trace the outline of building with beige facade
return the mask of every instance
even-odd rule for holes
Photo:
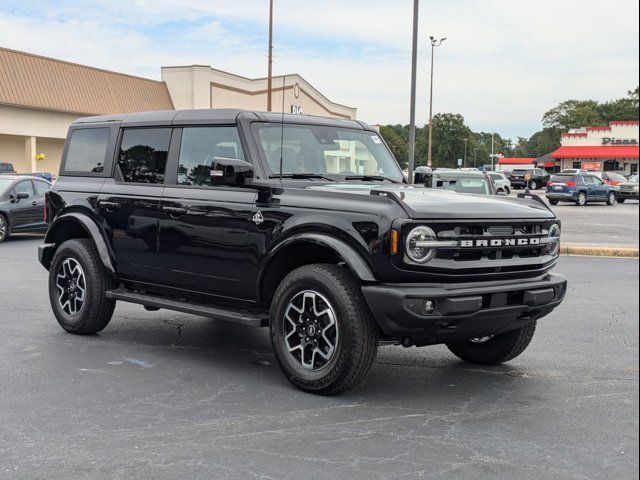
[[[57,175],[68,127],[76,119],[82,116],[180,109],[237,108],[263,111],[267,109],[267,78],[251,79],[203,66],[162,67],[160,81],[109,71],[0,47],[0,162],[12,163],[18,173],[47,172]],[[356,119],[356,109],[332,102],[298,74],[273,78],[272,111],[292,113],[307,114],[350,119]]]

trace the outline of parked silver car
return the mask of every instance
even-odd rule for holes
[[[511,193],[512,188],[510,180],[503,174],[498,172],[490,172],[489,175],[491,179],[495,186],[496,193],[504,193],[508,195]]]

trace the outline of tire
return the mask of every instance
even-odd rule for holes
[[[349,271],[332,264],[317,264],[300,267],[288,274],[278,287],[272,302],[270,316],[270,335],[276,358],[283,373],[289,382],[303,391],[323,395],[331,395],[340,393],[359,384],[367,374],[376,356],[379,336],[377,328],[362,294],[360,286]]]
[[[559,204],[559,201],[557,200],[549,200],[549,203],[553,206],[555,206]]]
[[[470,340],[454,343],[446,344],[450,351],[459,358],[467,362],[482,365],[495,365],[509,361],[520,355],[528,346],[532,339],[535,332],[537,322],[534,321],[518,329],[503,333],[486,339]]]
[[[536,181],[534,180],[530,182],[529,188],[534,191],[538,189],[538,185]]]
[[[10,234],[10,225],[8,220],[6,216],[5,215],[0,213],[0,243],[1,243],[8,239]]]
[[[579,206],[586,206],[587,204],[587,194],[584,192],[580,192],[576,201],[576,205]]]
[[[608,195],[607,200],[607,205],[612,206],[614,206],[616,203],[616,196],[614,192],[610,192]]]
[[[625,198],[617,198],[617,202],[621,204],[624,204],[626,200]]]
[[[91,240],[85,239],[73,239],[62,243],[55,253],[51,264],[49,276],[49,293],[50,301],[55,317],[62,328],[70,333],[82,335],[91,335],[103,330],[108,324],[112,317],[115,306],[115,300],[106,298],[105,292],[115,287],[115,282],[107,272],[102,263]],[[69,283],[73,279],[73,286]]]

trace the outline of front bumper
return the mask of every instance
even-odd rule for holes
[[[496,283],[455,285],[443,284],[380,284],[363,286],[362,291],[373,315],[384,334],[390,337],[409,337],[412,344],[423,345],[452,342],[493,335],[518,328],[548,314],[562,302],[566,293],[567,279],[559,274],[548,274],[541,279],[518,283]],[[428,300],[434,303],[435,309],[429,313],[426,308]]]
[[[623,190],[619,190],[618,192],[617,190],[617,197],[620,198],[629,199],[633,199],[637,200],[640,199],[640,192],[628,191]]]

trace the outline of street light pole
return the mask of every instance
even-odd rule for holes
[[[273,0],[270,0],[268,40],[269,44],[268,49],[268,74],[267,97],[267,111],[272,112],[272,98],[273,76]]]
[[[415,151],[415,142],[416,127],[415,123],[416,111],[416,88],[417,66],[418,31],[419,0],[414,0],[413,25],[412,61],[411,81],[410,120],[409,134],[408,157],[408,179],[410,184],[414,183]]]
[[[432,129],[433,107],[433,82],[434,74],[433,76],[434,62],[434,52],[435,48],[441,45],[446,39],[446,37],[439,40],[437,40],[432,36],[430,36],[431,50],[431,61],[430,84],[429,118],[428,133],[428,155],[427,164],[430,168],[432,165]]]

